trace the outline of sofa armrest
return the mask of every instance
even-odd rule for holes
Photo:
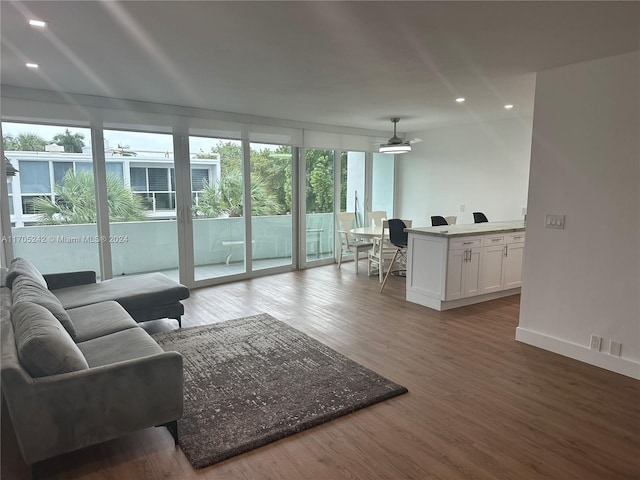
[[[46,274],[43,275],[48,286],[49,290],[53,290],[87,284],[96,283],[96,271],[75,271],[73,272]]]
[[[3,374],[3,388],[20,448],[26,461],[32,463],[63,453],[111,439],[137,430],[167,423],[179,419],[183,410],[183,380],[182,357],[178,352],[165,352],[159,354],[69,373],[33,379],[16,370],[9,376]]]

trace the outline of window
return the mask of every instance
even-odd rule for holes
[[[192,168],[192,191],[202,191],[204,187],[204,184],[209,182],[209,173],[208,169]]]
[[[135,191],[147,191],[146,168],[132,167],[130,169],[131,189]]]
[[[20,183],[22,192],[27,194],[32,193],[51,193],[51,185],[49,173],[49,162],[45,161],[19,161]]]
[[[65,175],[68,171],[73,170],[73,162],[53,162],[54,184],[61,185],[63,181]]]

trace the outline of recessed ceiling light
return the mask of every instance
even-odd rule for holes
[[[515,106],[511,104],[508,104],[503,107],[506,109],[511,109]]]
[[[466,98],[462,97],[459,97],[455,99],[456,102],[461,103],[465,102]]]
[[[33,69],[37,69],[39,66],[38,64],[30,62],[25,63],[26,67]]]
[[[28,24],[34,27],[44,28],[46,26],[46,22],[39,20],[34,19],[30,19]]]

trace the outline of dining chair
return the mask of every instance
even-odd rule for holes
[[[444,217],[447,222],[448,225],[455,225],[457,220],[457,216],[446,216]]]
[[[444,216],[431,216],[432,227],[433,226],[439,226],[448,225],[448,223]]]
[[[406,228],[410,228],[412,224],[411,220],[391,219],[389,221],[389,235],[391,244],[395,247],[395,251],[390,263],[389,267],[384,277],[380,290],[382,292],[391,273],[393,265],[398,262],[404,267],[406,268],[407,260],[408,238],[408,233],[404,231]]]
[[[377,227],[381,225],[383,220],[387,219],[387,215],[386,211],[373,211],[368,213],[367,218],[366,225],[364,226],[371,227]]]
[[[396,249],[389,241],[388,227],[388,220],[383,220],[380,235],[373,238],[373,247],[369,250],[368,259],[368,275],[371,276],[372,272],[377,271],[380,283],[382,283],[385,270],[384,268],[385,264],[390,262]]]
[[[488,222],[488,220],[484,213],[480,212],[473,212],[474,222],[475,223],[483,223]]]
[[[336,222],[341,241],[340,251],[338,261],[338,267],[340,269],[344,253],[351,253],[355,255],[354,261],[356,274],[358,273],[358,267],[360,255],[360,252],[365,252],[369,250],[373,247],[373,243],[368,241],[358,240],[351,232],[351,230],[356,227],[356,219],[355,212],[336,213]]]

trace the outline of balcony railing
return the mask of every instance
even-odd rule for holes
[[[99,270],[99,243],[111,242],[113,276],[178,269],[178,248],[177,225],[175,220],[151,220],[138,222],[120,222],[110,224],[110,239],[98,237],[96,224],[52,225],[38,225],[12,228],[12,237],[2,240],[13,243],[14,255],[28,258],[44,273],[80,270]],[[230,242],[244,241],[244,218],[239,218],[193,219],[194,249],[194,262],[196,267],[205,266],[226,265],[228,258],[233,263],[243,262],[244,258],[244,248],[235,248],[230,259]],[[252,217],[253,240],[252,247],[254,260],[284,259],[292,256],[292,217],[287,215]],[[334,248],[334,226],[333,213],[307,215],[307,227],[315,233],[306,240],[312,258],[332,257]]]

